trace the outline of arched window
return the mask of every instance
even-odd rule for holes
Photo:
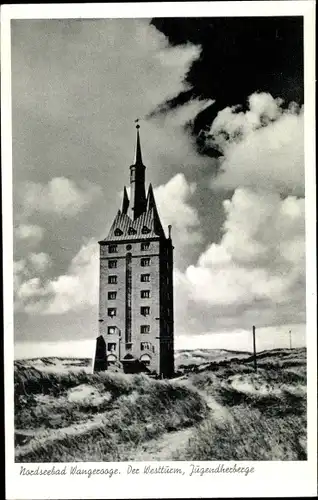
[[[114,233],[116,237],[117,236],[121,236],[123,233],[121,229],[117,228],[116,228]]]
[[[136,230],[134,228],[130,227],[128,231],[128,234],[131,235],[136,234]]]
[[[151,231],[150,230],[147,226],[143,226],[142,230],[142,234],[147,234]]]

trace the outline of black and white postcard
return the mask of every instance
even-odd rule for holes
[[[316,395],[316,317],[314,100],[314,1],[245,2],[13,5],[2,8],[2,166],[7,500],[28,499],[315,496],[317,486]]]

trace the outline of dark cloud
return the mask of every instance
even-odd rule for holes
[[[182,105],[190,99],[197,97],[215,99],[215,103],[200,113],[195,120],[194,133],[198,134],[201,129],[212,122],[218,111],[227,106],[238,104],[247,105],[247,99],[250,94],[259,91],[268,92],[274,97],[283,98],[286,102],[295,101],[302,105],[304,98],[303,67],[303,18],[293,17],[209,18],[174,18],[152,19],[154,26],[167,36],[171,44],[178,45],[190,42],[201,46],[201,55],[192,65],[185,78],[186,83],[190,85],[192,89],[181,93],[167,103],[168,108]]]

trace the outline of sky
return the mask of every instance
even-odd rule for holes
[[[143,159],[146,166],[146,183],[153,183],[160,216],[165,228],[171,223],[175,255],[174,267],[175,335],[177,348],[206,347],[250,350],[252,324],[258,328],[260,348],[289,347],[289,328],[295,345],[305,345],[305,238],[302,19],[295,18],[208,18],[61,20],[12,20],[12,98],[15,331],[16,356],[54,355],[63,351],[72,355],[92,354],[97,333],[98,279],[98,240],[105,238],[120,204],[123,186],[129,184],[129,166],[134,159],[135,137],[134,119],[140,118]]]

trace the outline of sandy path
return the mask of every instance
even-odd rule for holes
[[[141,444],[131,454],[127,459],[137,461],[166,461],[173,460],[176,453],[182,452],[188,445],[189,441],[196,431],[197,426],[191,426],[191,427],[177,431],[167,433],[157,438]],[[230,414],[226,408],[217,403],[213,397],[203,392],[199,392],[205,400],[209,408],[213,415],[213,418],[221,421],[232,418]]]
[[[166,461],[173,460],[174,453],[183,449],[187,446],[189,440],[193,434],[195,427],[191,427],[181,430],[167,433],[157,439],[153,439],[139,445],[139,447],[131,452],[129,460],[140,461],[140,462],[147,461]]]
[[[126,460],[137,461],[165,461],[174,460],[175,454],[183,451],[188,445],[189,441],[196,431],[197,426],[195,425],[177,431],[169,432],[143,443],[139,443],[137,448],[132,447],[127,454]],[[78,435],[87,433],[100,426],[104,422],[112,417],[108,414],[103,413],[95,415],[95,417],[84,422],[71,425],[60,429],[35,432],[32,439],[27,443],[16,447],[16,459],[19,459],[47,443],[61,440],[66,436]],[[200,392],[201,396],[204,398],[214,418],[221,421],[231,418],[230,414],[226,408],[218,404],[212,396],[204,392]],[[30,436],[31,432],[26,431],[25,434]]]

